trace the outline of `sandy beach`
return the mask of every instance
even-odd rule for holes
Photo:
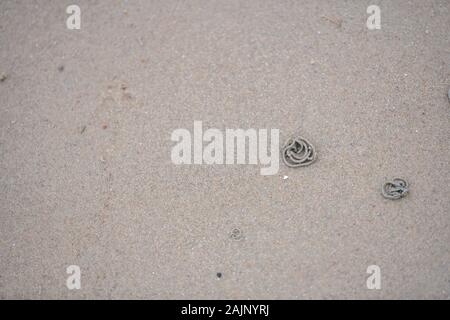
[[[450,100],[450,2],[446,0],[248,1],[49,0],[0,0],[0,299],[450,299]],[[170,156],[175,144],[170,135],[181,127],[193,132],[195,121],[201,121],[204,129],[279,129],[280,148],[289,137],[305,136],[316,148],[317,160],[307,167],[289,168],[280,160],[276,174],[261,175],[261,165],[174,164]],[[381,193],[382,183],[397,177],[409,182],[409,195],[399,200],[384,199]],[[81,10],[81,29],[68,29],[66,8],[75,3]],[[79,266],[81,273],[81,289],[67,288],[67,266]],[[369,30],[367,24],[369,5],[380,6],[381,29]],[[367,288],[368,266],[380,266],[381,289]]]

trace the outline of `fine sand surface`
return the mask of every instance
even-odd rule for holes
[[[91,0],[56,1],[0,0],[0,194],[0,298],[63,299],[111,298],[116,299],[260,299],[401,299],[450,299],[450,105],[447,95],[450,84],[450,4],[449,0],[399,0],[205,1]],[[295,170],[281,164],[278,174],[262,177],[259,165],[174,165],[171,160],[171,132],[179,127],[193,130],[194,120],[202,121],[205,128],[279,128],[281,142],[297,133],[313,142],[319,158],[313,165]],[[381,183],[397,176],[410,182],[410,195],[397,201],[383,199],[380,192]],[[81,9],[81,30],[66,29],[66,6],[77,3]],[[366,8],[373,3],[381,7],[381,30],[368,30]],[[367,290],[367,266],[378,265],[381,270],[381,290]],[[67,290],[68,265],[81,267],[81,290]],[[244,235],[238,242],[229,235],[237,227]]]

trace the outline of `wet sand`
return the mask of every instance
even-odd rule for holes
[[[76,1],[81,9],[81,30],[66,29],[66,1],[0,1],[0,11],[0,139],[0,299],[355,299],[450,299],[450,104],[447,95],[450,84],[450,3],[445,0],[423,1],[233,1]],[[278,174],[264,177],[256,165],[174,165],[171,161],[171,134],[177,127],[192,130],[195,119],[212,128],[279,128],[281,143],[293,135],[305,136],[317,148],[318,160],[311,166],[293,169],[281,164]],[[410,183],[410,195],[394,202],[381,197],[381,183],[397,176]],[[367,8],[371,3],[381,7],[381,30],[366,29]],[[81,270],[81,290],[67,290],[66,267],[77,264]],[[367,290],[367,266],[378,265],[381,270],[381,290]]]

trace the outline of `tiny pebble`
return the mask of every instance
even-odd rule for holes
[[[216,274],[217,278],[221,278],[222,277],[222,273],[219,272]]]
[[[0,82],[4,82],[8,77],[9,76],[5,74],[1,74],[0,78]]]
[[[283,178],[284,180],[288,179],[288,176],[285,175]]]

